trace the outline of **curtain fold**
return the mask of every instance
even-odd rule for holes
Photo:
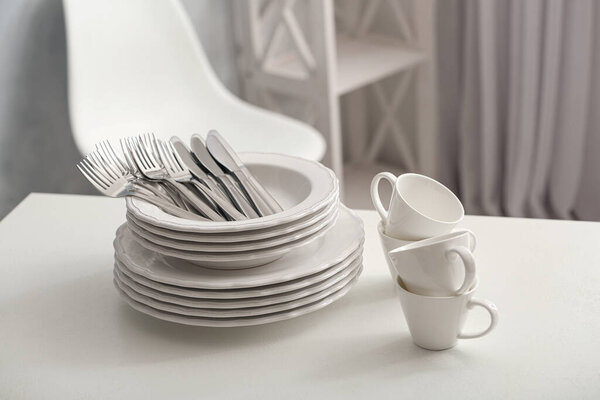
[[[523,217],[600,219],[600,130],[600,98],[599,45],[600,5],[591,0],[469,0],[464,2],[460,12],[461,23],[446,21],[457,16],[439,14],[445,38],[438,34],[441,64],[451,57],[442,47],[451,40],[460,40],[461,76],[457,91],[444,93],[450,75],[439,65],[442,106],[453,98],[460,102],[460,114],[456,130],[446,124],[453,121],[442,114],[442,134],[455,135],[456,157],[441,157],[443,170],[452,170],[452,164],[456,164],[456,181],[446,173],[441,175],[459,193],[468,213]],[[459,31],[447,36],[449,26]],[[450,141],[446,137],[444,147]]]

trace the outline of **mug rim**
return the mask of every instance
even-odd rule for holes
[[[473,294],[477,289],[479,285],[479,281],[478,277],[476,277],[472,286],[468,290],[461,294],[449,296],[432,296],[422,295],[411,292],[404,287],[404,284],[399,275],[396,275],[396,279],[394,281],[395,286],[407,295],[412,296],[419,298],[424,298],[438,300],[446,300],[455,299]]]
[[[432,246],[444,243],[448,241],[452,240],[461,235],[466,235],[473,234],[473,232],[467,229],[459,229],[461,230],[454,231],[424,239],[418,240],[412,243],[408,243],[402,246],[392,250],[390,252],[398,253],[406,251],[413,250],[428,246]]]
[[[409,208],[419,215],[433,222],[448,225],[454,225],[461,221],[464,217],[465,213],[463,204],[454,193],[448,188],[440,182],[432,178],[425,175],[414,173],[404,173],[397,177],[394,185],[394,189],[398,195]],[[426,180],[432,182],[440,187],[454,199],[459,206],[460,210],[460,217],[455,220],[451,221],[446,221],[433,218],[424,214],[411,205],[404,197],[398,188],[399,182],[402,177],[415,177]]]

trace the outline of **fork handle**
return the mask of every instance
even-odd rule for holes
[[[189,189],[183,184],[175,181],[174,179],[168,179],[168,183],[169,182],[196,208],[212,221],[227,221],[224,217],[219,214],[203,201],[198,197]]]
[[[223,197],[218,193],[211,190],[203,184],[195,181],[192,181],[195,187],[205,196],[214,202],[219,207],[228,215],[234,220],[244,220],[248,219],[245,215],[241,213],[233,206],[231,202]]]
[[[156,197],[152,196],[148,196],[144,194],[140,193],[135,193],[131,196],[141,199],[150,203],[160,208],[164,211],[172,215],[183,218],[188,219],[193,219],[198,220],[207,221],[208,219],[201,216],[182,209],[166,201]]]

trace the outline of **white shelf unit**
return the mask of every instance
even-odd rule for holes
[[[257,105],[298,118],[313,125],[323,133],[328,143],[328,150],[324,161],[342,178],[345,161],[360,165],[375,164],[389,134],[405,169],[435,175],[437,122],[435,73],[433,59],[435,44],[433,32],[435,0],[378,0],[362,1],[304,0],[247,0],[235,2],[236,34],[244,97]],[[399,117],[398,109],[406,97],[412,80],[414,83],[415,124],[414,141],[409,138]],[[365,118],[367,111],[364,88],[372,91],[384,115],[375,127],[366,127]],[[397,30],[394,34],[383,34],[376,29],[382,12],[392,16]],[[343,95],[352,108],[348,132],[341,133],[340,106]],[[390,88],[383,88],[380,81],[397,75],[390,100],[386,94]],[[343,160],[343,139],[348,141],[347,146],[351,148],[349,160]]]

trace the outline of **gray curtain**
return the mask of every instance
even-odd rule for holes
[[[469,213],[526,217],[600,220],[600,72],[600,4],[592,0],[475,0],[459,1],[438,1],[440,23],[438,32],[440,88],[441,92],[441,134],[440,147],[442,180],[459,193]]]
[[[96,193],[74,167],[80,157],[72,139],[68,115],[66,53],[64,20],[61,0],[0,0],[0,219],[30,192]],[[234,47],[231,26],[231,1],[214,0],[188,1],[183,2],[205,46],[205,50],[218,75],[233,92],[237,92],[237,75],[234,59]]]

